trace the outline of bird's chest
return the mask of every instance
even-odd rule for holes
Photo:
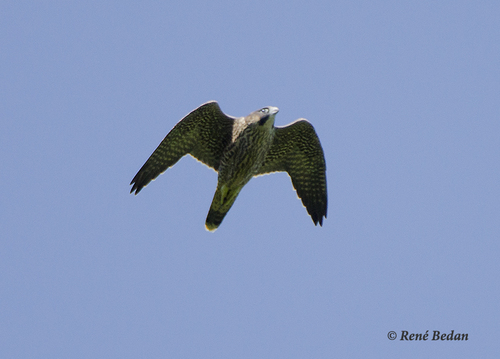
[[[271,146],[273,138],[273,133],[262,132],[258,133],[243,134],[236,139],[226,150],[221,161],[221,166],[219,170],[219,179],[236,183],[245,183],[255,175],[262,165]]]

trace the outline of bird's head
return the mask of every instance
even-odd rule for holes
[[[258,126],[262,126],[271,127],[274,125],[274,121],[275,117],[279,110],[277,107],[269,106],[267,106],[252,113],[250,117],[252,118],[252,122],[257,123]]]

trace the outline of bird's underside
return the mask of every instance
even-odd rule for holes
[[[218,185],[206,221],[206,228],[211,231],[217,229],[234,202],[242,188],[252,177],[278,171],[286,171],[291,178],[293,186],[315,225],[323,223],[323,219],[327,214],[326,167],[322,147],[313,127],[306,119],[300,119],[284,127],[274,127],[274,118],[279,109],[272,107],[266,107],[245,117],[235,118],[224,114],[217,103],[213,101],[204,104],[191,112],[174,126],[131,181],[132,188],[130,192],[137,194],[149,183],[187,154],[191,155],[218,172]]]

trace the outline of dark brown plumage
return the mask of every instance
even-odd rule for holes
[[[183,118],[167,135],[136,175],[131,183],[132,187],[131,192],[139,193],[141,189],[185,155],[190,154],[219,173],[217,189],[206,222],[207,229],[212,231],[218,227],[234,202],[241,189],[252,177],[278,171],[285,171],[290,175],[294,187],[315,224],[322,224],[327,211],[326,167],[322,147],[313,127],[306,119],[300,119],[285,127],[274,127],[274,119],[278,109],[274,107],[266,107],[247,116],[236,118],[224,114],[217,103],[213,101],[202,105]]]
[[[322,225],[324,216],[326,219],[327,207],[326,166],[323,151],[318,137],[312,125],[306,119],[300,119],[284,127],[279,127],[275,128],[275,135],[272,147],[269,151],[264,162],[257,175],[280,171],[286,171],[289,175],[299,198],[301,198],[303,204],[306,208],[314,223]]]

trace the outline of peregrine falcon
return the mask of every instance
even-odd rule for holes
[[[245,117],[234,117],[224,114],[216,101],[210,101],[192,111],[174,126],[131,181],[132,188],[130,193],[138,194],[145,186],[187,154],[189,154],[219,173],[217,187],[205,224],[208,231],[216,230],[233,204],[242,188],[252,177],[279,171],[286,171],[291,178],[293,186],[315,225],[323,223],[323,219],[327,214],[326,166],[322,147],[313,126],[306,119],[299,119],[285,127],[274,127],[275,116],[279,111],[277,107],[268,106],[254,112]]]

